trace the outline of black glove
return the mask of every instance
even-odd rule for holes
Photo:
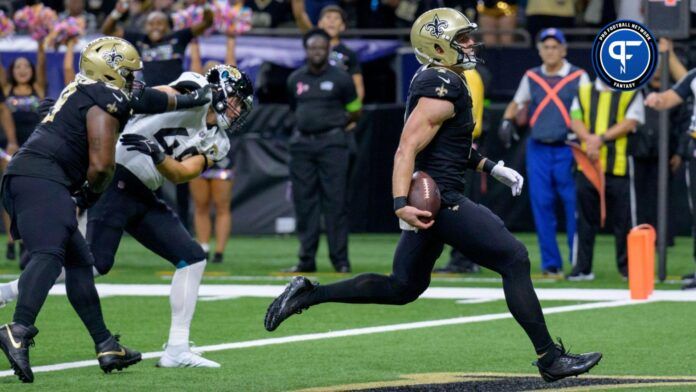
[[[155,164],[157,165],[163,162],[166,156],[159,144],[152,140],[151,140],[144,136],[139,134],[124,134],[120,140],[123,146],[128,146],[127,151],[136,151],[150,156]]]
[[[180,95],[175,96],[175,110],[184,109],[194,107],[202,106],[210,102],[211,102],[211,85],[207,85],[203,87],[193,91],[191,93]]]
[[[54,104],[55,104],[55,100],[50,98],[46,98],[42,100],[41,101],[38,108],[38,113],[42,118],[46,116],[51,110]]]
[[[506,149],[510,148],[512,140],[519,141],[519,136],[517,132],[515,124],[511,120],[505,119],[501,124],[498,130],[498,135],[499,139],[503,145]]]
[[[77,207],[82,211],[88,209],[94,205],[98,200],[102,193],[97,193],[91,190],[88,183],[85,182],[82,187],[78,191],[73,194],[73,199]]]

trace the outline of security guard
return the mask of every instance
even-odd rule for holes
[[[346,124],[357,119],[361,108],[361,102],[358,97],[351,76],[340,68],[331,66],[328,61],[330,37],[324,30],[314,29],[304,35],[303,42],[307,56],[307,64],[289,76],[288,85],[291,105],[296,117],[296,130],[290,141],[290,177],[293,189],[293,198],[297,221],[297,230],[300,241],[299,264],[286,270],[286,272],[316,272],[315,256],[318,245],[320,226],[320,214],[324,214],[331,261],[337,272],[350,272],[348,253],[348,225],[345,196],[346,192],[349,153],[345,130]]]
[[[628,270],[627,255],[627,236],[632,225],[631,212],[633,201],[630,195],[630,180],[629,176],[632,172],[632,160],[629,155],[628,144],[629,135],[636,130],[637,126],[644,123],[644,109],[641,91],[614,91],[597,79],[594,84],[586,84],[579,87],[578,97],[574,99],[571,107],[572,129],[578,137],[589,158],[594,161],[599,159],[605,175],[605,186],[606,208],[615,238],[617,268],[623,277],[627,277]],[[567,279],[574,281],[584,281],[593,280],[592,266],[595,236],[600,226],[600,210],[599,193],[579,169],[576,178],[578,216],[577,225],[578,243],[573,262],[574,267]]]
[[[556,239],[556,199],[561,201],[565,214],[568,249],[572,253],[575,230],[575,215],[576,205],[573,173],[573,159],[571,150],[565,143],[570,127],[569,109],[573,99],[577,94],[579,85],[590,84],[590,80],[585,71],[569,63],[565,58],[567,51],[565,38],[561,31],[555,28],[548,28],[540,32],[537,42],[537,46],[543,65],[527,70],[513,99],[506,109],[498,134],[501,141],[506,148],[510,146],[512,139],[519,140],[514,127],[514,120],[518,112],[528,104],[530,133],[526,147],[526,165],[529,184],[530,199],[541,255],[542,274],[551,276],[562,277],[563,273],[562,259]]]

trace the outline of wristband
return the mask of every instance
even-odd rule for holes
[[[113,10],[112,10],[109,16],[111,18],[115,20],[119,20],[123,15],[122,13],[115,9]]]
[[[484,158],[485,160],[483,164],[482,171],[483,172],[487,173],[491,173],[493,169],[497,164],[490,160],[486,158]]]
[[[407,206],[407,197],[405,196],[401,196],[397,197],[394,197],[393,202],[393,207],[394,211],[396,211],[406,206]]]

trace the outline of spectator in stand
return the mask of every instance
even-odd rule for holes
[[[516,29],[517,9],[517,0],[508,0],[504,1],[496,0],[485,0],[479,2],[477,9],[479,17],[478,21],[480,29],[484,32],[488,31],[493,33],[484,33],[482,37],[483,42],[486,46],[509,45],[513,43],[514,37],[513,33],[501,34],[497,33],[498,30],[507,31]]]
[[[546,0],[528,0],[526,10],[527,29],[532,37],[536,37],[541,30],[552,27],[559,28],[565,28],[574,27],[575,23],[576,7],[576,0],[556,0],[552,1]]]
[[[591,161],[599,160],[605,177],[605,191],[607,220],[615,236],[615,251],[617,268],[623,279],[627,279],[628,273],[627,246],[627,236],[632,226],[631,211],[635,206],[630,194],[630,185],[633,175],[633,170],[629,147],[629,139],[639,125],[645,122],[643,96],[640,91],[614,91],[598,79],[592,84],[580,85],[571,107],[572,129],[582,143],[583,148]],[[595,279],[592,270],[595,238],[600,226],[600,200],[598,192],[581,169],[576,174],[577,204],[577,245],[572,273],[566,278],[571,281],[589,281]]]
[[[152,9],[152,3],[148,0],[144,1],[138,0],[130,0],[123,3],[128,4],[127,11],[127,16],[123,24],[123,29],[126,31],[144,31],[148,14]]]
[[[192,27],[171,32],[170,18],[164,12],[156,10],[148,14],[144,33],[133,31],[125,31],[117,25],[118,21],[128,9],[128,3],[120,1],[105,22],[102,28],[103,34],[124,38],[133,44],[139,51],[143,61],[143,74],[146,84],[150,86],[164,85],[173,81],[184,71],[183,64],[186,47],[193,38],[202,34],[213,24],[213,13],[209,6],[205,6],[202,21]],[[154,7],[163,6],[172,1],[156,2]]]
[[[556,200],[561,199],[565,214],[568,246],[572,255],[573,242],[576,226],[575,214],[576,208],[576,194],[573,176],[573,157],[570,148],[565,144],[571,125],[569,113],[570,106],[578,91],[578,86],[591,83],[586,72],[565,60],[566,52],[566,40],[561,31],[553,27],[540,32],[537,42],[537,47],[543,64],[527,71],[520,84],[512,102],[507,106],[498,134],[502,143],[506,148],[510,147],[512,140],[518,140],[515,124],[515,119],[519,111],[527,108],[529,112],[531,133],[526,145],[526,163],[531,205],[541,252],[541,265],[543,274],[555,277],[563,277],[563,263],[556,239]]]
[[[40,102],[46,95],[46,65],[45,42],[42,40],[37,42],[37,59],[36,66],[26,57],[15,58],[10,64],[7,73],[3,68],[0,72],[7,75],[7,82],[4,86],[3,92],[4,102],[2,109],[3,126],[8,136],[7,154],[11,155],[27,140],[41,119],[38,112]],[[9,235],[6,253],[7,260],[14,260],[17,256],[14,242]],[[3,219],[6,223],[4,227],[9,228],[9,216],[3,212]],[[24,252],[24,246],[20,243],[20,254]],[[8,112],[11,113],[11,120],[5,118]],[[6,159],[1,160],[3,166],[7,163]],[[14,143],[9,142],[14,139]]]
[[[65,0],[65,10],[58,15],[60,19],[65,19],[69,17],[72,17],[77,19],[83,21],[85,28],[85,34],[95,34],[99,32],[99,30],[96,16],[94,14],[90,13],[85,10],[86,2],[85,0]]]
[[[197,240],[207,254],[209,253],[212,224],[210,215],[213,206],[215,210],[215,235],[216,241],[212,263],[223,263],[225,249],[231,228],[231,210],[232,191],[234,176],[234,162],[229,153],[227,158],[215,163],[198,177],[189,182],[190,190],[194,203],[194,227]],[[203,66],[198,42],[192,42],[189,47],[191,58],[191,70],[203,74],[220,63],[213,61],[209,61]],[[235,36],[227,36],[227,42],[225,64],[236,65],[235,46]]]
[[[270,1],[245,0],[244,4],[252,10],[252,26],[255,28],[270,28],[290,26],[293,24],[290,0]]]

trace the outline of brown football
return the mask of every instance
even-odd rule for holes
[[[441,202],[440,192],[438,187],[434,180],[426,173],[422,171],[417,171],[413,174],[408,197],[408,205],[412,206],[419,209],[431,212],[433,218],[435,217],[440,210]],[[420,217],[420,220],[426,223],[433,219],[431,218]]]

